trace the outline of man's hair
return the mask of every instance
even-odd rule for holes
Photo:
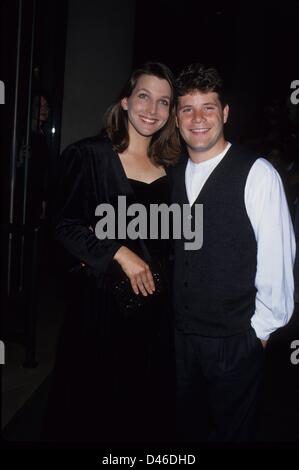
[[[175,81],[171,71],[166,65],[158,62],[148,62],[135,69],[132,73],[114,104],[110,107],[106,113],[104,121],[104,128],[109,138],[111,139],[114,150],[120,153],[125,151],[128,147],[129,143],[128,122],[127,111],[124,111],[121,105],[121,99],[130,97],[135,87],[140,76],[145,75],[154,76],[160,79],[164,79],[169,83],[171,90],[169,113],[169,118],[163,128],[158,131],[152,136],[148,151],[149,158],[159,164],[166,166],[175,164],[180,154],[180,146],[175,124]]]
[[[177,78],[176,83],[177,98],[198,91],[203,93],[212,92],[216,92],[223,107],[227,104],[226,98],[224,93],[223,82],[216,68],[199,63],[195,63],[187,66],[181,71]]]

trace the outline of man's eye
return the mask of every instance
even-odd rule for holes
[[[182,111],[184,113],[192,111],[191,110],[191,108],[184,108]]]

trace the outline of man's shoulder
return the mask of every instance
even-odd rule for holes
[[[241,158],[245,160],[250,160],[254,161],[259,158],[260,158],[260,156],[257,151],[251,149],[245,146],[235,142],[233,142],[230,147],[228,151],[228,152],[236,154]]]
[[[187,154],[182,154],[179,158],[175,165],[172,166],[168,168],[170,172],[174,173],[174,174],[180,171],[180,169],[184,168],[186,165],[188,161],[189,157]]]
[[[170,181],[174,182],[177,178],[182,176],[183,175],[188,161],[188,156],[184,154],[182,154],[179,158],[175,165],[167,167],[167,172],[168,176],[170,179]]]
[[[279,174],[273,165],[267,160],[263,157],[259,156],[252,167],[251,173],[261,180],[262,179],[269,179],[274,180],[278,178],[279,179],[280,178]]]

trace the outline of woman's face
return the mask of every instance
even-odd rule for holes
[[[128,111],[128,126],[129,134],[134,130],[139,134],[146,137],[150,137],[164,126],[168,120],[170,108],[171,96],[171,88],[167,80],[158,78],[156,76],[143,74],[139,77],[135,87],[130,97],[122,99],[121,104],[123,109]]]

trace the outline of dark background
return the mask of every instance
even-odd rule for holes
[[[289,0],[277,3],[259,2],[238,2],[187,0],[176,2],[172,0],[112,0],[108,2],[100,0],[3,0],[0,4],[1,22],[1,68],[0,79],[5,82],[6,103],[0,106],[1,118],[1,245],[2,340],[8,345],[17,343],[23,345],[25,366],[33,369],[40,360],[35,347],[38,335],[37,322],[45,316],[45,305],[56,296],[57,286],[63,283],[61,272],[65,270],[68,262],[56,246],[51,242],[49,221],[28,221],[26,215],[28,208],[23,204],[25,195],[32,191],[24,166],[19,165],[20,152],[23,145],[32,146],[31,136],[32,98],[37,94],[46,94],[50,107],[50,114],[44,130],[49,152],[48,171],[51,192],[51,181],[60,152],[71,142],[96,133],[100,130],[104,112],[115,99],[132,68],[147,60],[165,62],[176,74],[185,65],[192,62],[202,62],[216,66],[222,74],[228,93],[230,108],[230,118],[225,130],[229,140],[237,140],[257,150],[267,157],[272,148],[278,146],[281,150],[283,172],[292,163],[298,173],[299,106],[290,104],[291,82],[299,79],[298,55],[299,33],[299,0]],[[276,388],[273,393],[274,410],[278,408],[281,399],[291,404],[281,417],[271,417],[271,407],[267,409],[268,433],[273,422],[272,438],[289,437],[298,431],[292,403],[295,403],[295,366],[289,366],[289,335],[282,333],[283,352],[277,347],[271,357],[276,361],[269,373],[270,381]],[[11,435],[15,436],[16,426],[28,433],[24,421],[12,427]],[[282,432],[275,435],[275,422],[280,419]],[[291,210],[298,192],[294,183],[295,192],[290,201]],[[290,384],[289,394],[285,394],[284,381]],[[284,380],[274,376],[274,367]],[[29,418],[33,415],[30,407]]]

